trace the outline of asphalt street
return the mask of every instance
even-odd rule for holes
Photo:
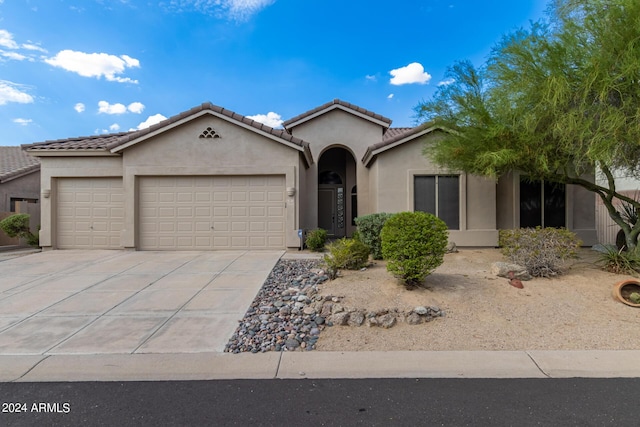
[[[354,425],[381,426],[405,425],[460,426],[638,426],[640,417],[640,379],[427,379],[295,380],[238,380],[159,382],[4,383],[0,383],[0,426],[52,425],[57,426],[103,425],[134,426],[158,425],[167,426],[205,425],[214,426],[283,426],[350,426]]]

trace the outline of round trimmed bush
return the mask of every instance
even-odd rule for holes
[[[394,215],[386,221],[381,231],[382,251],[383,258],[387,261],[387,270],[399,278],[407,285],[415,285],[421,283],[432,271],[443,263],[448,241],[448,228],[444,221],[431,214],[422,212],[403,212]]]
[[[308,232],[305,241],[306,246],[312,251],[319,252],[323,251],[324,249],[327,238],[327,231],[323,229],[319,228],[318,229],[312,230]]]

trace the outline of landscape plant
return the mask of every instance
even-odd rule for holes
[[[441,167],[487,177],[498,178],[511,171],[518,171],[534,180],[576,185],[594,193],[601,199],[610,216],[623,232],[625,245],[630,252],[637,251],[640,222],[631,223],[614,207],[623,200],[638,211],[640,202],[617,190],[615,175],[640,178],[640,0],[552,0],[546,18],[504,36],[493,48],[485,65],[477,67],[466,61],[457,62],[448,71],[447,84],[439,85],[433,97],[416,106],[417,120],[444,130],[442,137],[425,146],[425,154]],[[594,182],[593,176],[597,171],[603,178]]]
[[[385,223],[393,214],[382,212],[384,213],[377,213],[361,216],[356,218],[355,221],[357,228],[358,238],[370,248],[372,259],[379,260],[383,258],[382,254],[380,233]]]
[[[9,237],[14,238],[16,237],[25,239],[30,246],[38,246],[39,243],[38,234],[35,234],[30,231],[30,214],[16,214],[8,217],[1,221],[0,222],[0,229],[6,233]]]
[[[599,253],[599,257],[598,262],[603,270],[613,273],[618,274],[638,275],[640,271],[640,257],[634,252],[625,251],[625,246],[619,248],[615,245],[607,245],[599,244],[594,246],[591,248]]]
[[[448,228],[444,221],[431,214],[422,212],[403,212],[394,215],[386,221],[381,231],[381,242],[383,259],[387,260],[387,270],[400,279],[408,287],[420,284],[432,271],[443,263],[448,240]]]
[[[315,252],[319,252],[323,251],[326,243],[327,237],[327,231],[323,229],[319,228],[308,232],[305,240],[305,244],[310,250]]]
[[[526,228],[507,230],[501,230],[499,234],[499,243],[502,254],[512,262],[525,267],[530,274],[535,277],[551,277],[560,274],[566,261],[577,256],[577,251],[582,243],[573,232],[562,228]]]
[[[326,246],[329,253],[324,255],[324,261],[327,267],[327,271],[330,278],[334,279],[340,269],[357,270],[367,266],[370,252],[369,247],[362,242],[356,239],[343,238],[335,241]]]

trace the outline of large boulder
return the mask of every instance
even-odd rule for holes
[[[491,273],[500,277],[513,278],[509,276],[509,272],[512,272],[514,278],[527,281],[532,279],[532,276],[528,272],[525,267],[516,264],[504,262],[494,262],[491,267]]]

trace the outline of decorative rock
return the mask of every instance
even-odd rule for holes
[[[299,347],[300,346],[300,342],[295,339],[291,338],[292,339],[287,339],[285,343],[286,348],[290,350],[293,350]]]
[[[419,306],[414,308],[413,312],[419,315],[425,315],[429,314],[429,309],[423,306]]]
[[[407,324],[412,325],[416,325],[422,323],[422,318],[417,312],[413,312],[408,315],[405,320]]]
[[[528,272],[525,267],[515,264],[503,262],[494,262],[491,267],[491,273],[498,276],[508,278],[509,272],[513,272],[513,276],[518,279],[527,281],[532,279],[532,276]]]
[[[351,312],[349,316],[348,323],[351,326],[361,326],[363,323],[365,318],[364,313],[363,313],[359,311],[354,311],[356,312]]]
[[[446,248],[446,253],[458,253],[457,247],[455,242],[449,242]]]
[[[333,324],[342,326],[347,325],[350,315],[350,313],[343,311],[340,312],[332,314],[331,319],[331,321]]]
[[[303,313],[307,315],[311,315],[316,313],[315,309],[312,307],[308,306],[303,309]]]
[[[384,328],[388,329],[394,326],[396,322],[396,318],[392,315],[388,313],[384,315],[377,318],[378,323]]]

